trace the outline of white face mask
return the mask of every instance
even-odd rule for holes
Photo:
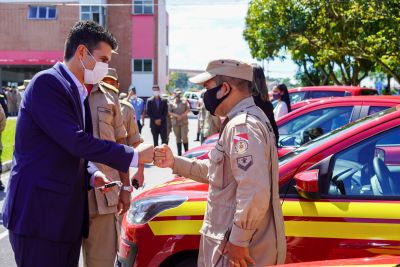
[[[153,95],[156,96],[160,96],[160,91],[153,91]]]
[[[93,56],[87,48],[88,52],[93,59],[96,63],[94,68],[93,70],[87,69],[86,68],[83,63],[80,59],[82,65],[84,69],[84,83],[87,84],[96,84],[100,82],[105,77],[108,72],[108,64],[106,63],[96,61],[96,60]]]

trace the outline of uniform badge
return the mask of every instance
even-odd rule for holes
[[[243,169],[241,170],[246,171],[253,165],[253,161],[252,156],[247,156],[243,157],[237,158],[237,162],[238,168]]]
[[[244,154],[248,149],[248,134],[246,133],[242,133],[244,134],[238,134],[233,137],[234,147],[236,152],[240,154]]]

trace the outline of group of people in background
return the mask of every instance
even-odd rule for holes
[[[20,86],[13,86],[9,87],[5,86],[0,89],[0,103],[3,109],[7,116],[17,116],[18,112],[24,92],[29,83],[29,80],[24,80],[23,84]]]

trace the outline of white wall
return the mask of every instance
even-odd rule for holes
[[[137,95],[140,97],[148,97],[152,96],[153,78],[153,72],[146,73],[134,72],[132,74],[132,83],[130,87],[134,86],[135,87],[137,91]]]

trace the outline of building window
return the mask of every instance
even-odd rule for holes
[[[152,72],[153,68],[153,64],[152,59],[134,59],[133,62],[133,71],[136,72]]]
[[[56,19],[57,12],[56,11],[56,7],[54,6],[29,6],[28,14],[28,18],[31,19],[48,20],[52,20]]]
[[[153,0],[134,0],[133,11],[134,14],[153,14]]]
[[[96,22],[103,26],[105,25],[105,12],[104,7],[96,6],[81,6],[80,13],[80,19],[83,20],[91,20]]]

